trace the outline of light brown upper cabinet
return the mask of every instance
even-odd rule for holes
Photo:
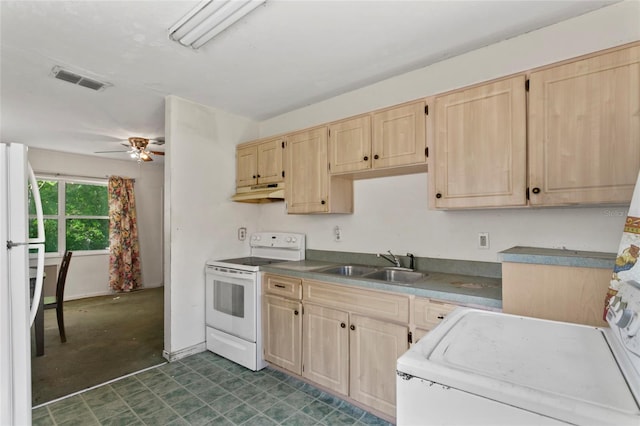
[[[283,180],[283,158],[282,153],[284,145],[284,138],[276,138],[258,143],[254,143],[238,146],[236,154],[236,186],[240,187],[279,182]]]
[[[334,174],[337,173],[352,172],[370,169],[372,161],[371,148],[371,116],[365,115],[334,123],[329,124],[329,152],[330,172]]]
[[[353,213],[353,184],[351,180],[336,178],[330,179],[328,168],[327,139],[328,130],[326,126],[323,126],[288,135],[285,144],[285,196],[288,213]]]
[[[402,166],[414,164],[426,164],[426,140],[425,131],[426,127],[425,112],[426,105],[424,101],[419,101],[382,110],[372,114],[372,142],[371,146],[372,162],[372,168],[376,169]]]
[[[431,187],[431,203],[437,208],[467,208],[505,206],[522,206],[526,204],[526,102],[525,75],[517,76],[459,90],[435,97],[434,117],[428,120],[434,122],[434,130],[430,135],[430,145],[433,149],[432,167],[430,171]]]
[[[532,72],[530,76],[529,109],[529,170],[530,204],[535,205],[556,205],[630,202],[640,165],[640,45],[592,55],[582,59]]]
[[[404,166],[426,165],[425,112],[425,101],[420,101],[409,104],[405,104],[329,124],[329,152],[330,174],[350,173],[353,178],[369,177],[379,175],[406,173]],[[379,174],[363,173],[359,174],[353,172],[376,171],[383,171]],[[419,170],[411,170],[408,172],[425,171],[426,166]]]

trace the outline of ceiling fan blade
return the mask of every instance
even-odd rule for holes
[[[156,151],[151,150],[149,151],[151,154],[163,156],[165,155],[165,152],[161,151]]]
[[[142,157],[142,160],[145,162],[153,161],[153,159],[149,156],[145,157]]]

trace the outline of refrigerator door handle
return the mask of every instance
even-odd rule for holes
[[[36,277],[36,281],[33,298],[30,309],[30,326],[33,325],[38,309],[42,295],[43,284],[44,270],[44,262],[45,244],[30,244],[28,249],[37,249],[38,253],[37,260]]]
[[[44,243],[45,241],[44,223],[42,205],[39,189],[36,177],[30,164],[28,164],[29,180],[31,187],[32,194],[35,204],[36,211],[37,229],[37,237],[28,239],[30,243]]]

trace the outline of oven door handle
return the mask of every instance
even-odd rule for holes
[[[233,278],[243,280],[253,280],[252,276],[256,273],[245,271],[239,271],[226,268],[214,267],[208,266],[206,270],[206,274],[210,276],[218,277]]]

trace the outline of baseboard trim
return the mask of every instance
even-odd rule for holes
[[[206,342],[201,342],[201,343],[170,353],[163,349],[163,357],[169,361],[169,362],[173,362],[192,355],[202,352],[206,350]]]

